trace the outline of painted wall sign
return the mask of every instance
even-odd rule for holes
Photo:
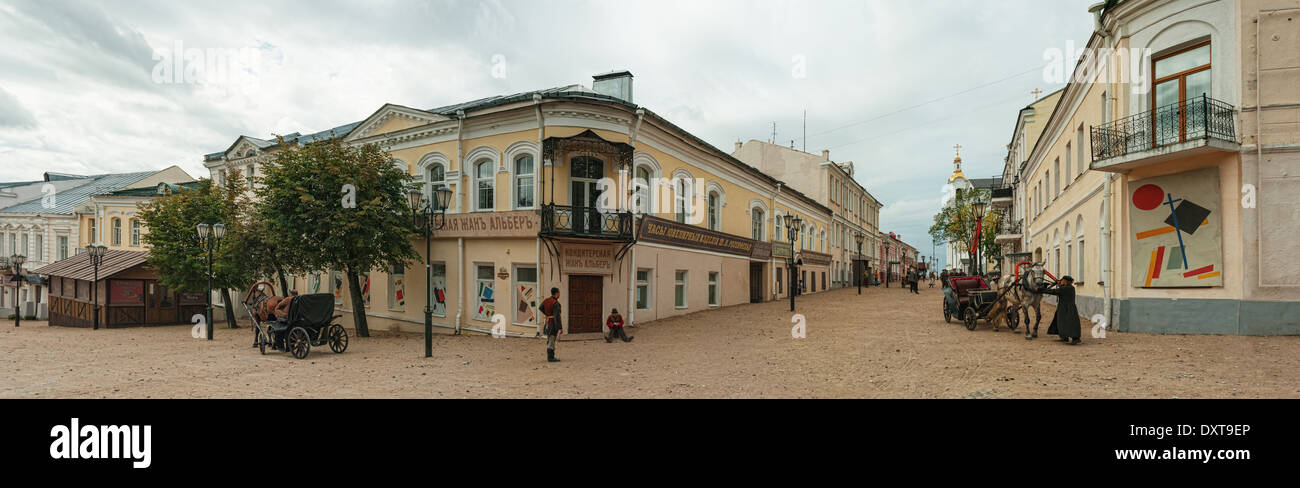
[[[488,238],[527,238],[536,237],[540,229],[540,216],[534,211],[526,211],[446,214],[446,223],[443,229],[435,232],[435,238],[456,238],[465,237]]]
[[[755,241],[749,239],[676,222],[660,218],[647,216],[643,217],[638,238],[639,241],[652,242],[690,248],[717,252],[748,257],[752,254]]]
[[[792,245],[787,242],[776,242],[772,244],[773,249],[772,254],[775,257],[787,259],[791,257]]]
[[[771,259],[773,255],[773,244],[768,242],[755,242],[750,256],[752,259],[765,260]]]
[[[802,260],[804,265],[809,266],[827,266],[831,263],[832,256],[828,254],[824,254],[805,250],[806,251],[800,251],[800,257]]]
[[[600,275],[613,275],[615,268],[615,246],[607,245],[562,244],[560,251],[562,270],[565,274]]]
[[[1162,176],[1131,182],[1128,203],[1131,255],[1131,275],[1134,287],[1155,288],[1223,286],[1222,214],[1219,210],[1220,194],[1218,168],[1206,169]]]

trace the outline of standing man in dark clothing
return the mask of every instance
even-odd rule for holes
[[[1074,279],[1069,276],[1063,276],[1055,286],[1047,286],[1040,292],[1058,297],[1058,302],[1053,320],[1047,334],[1058,334],[1061,341],[1073,345],[1080,345],[1081,329],[1078,310],[1075,302],[1076,291],[1073,285]]]
[[[914,268],[909,275],[910,287],[910,291],[915,294],[919,294],[918,287],[919,282],[920,278],[920,274]]]
[[[559,288],[551,288],[551,296],[544,300],[539,308],[545,317],[545,323],[543,332],[547,335],[547,362],[559,362],[555,355],[555,350],[559,335],[563,333],[563,328],[561,318],[562,308],[559,302]]]

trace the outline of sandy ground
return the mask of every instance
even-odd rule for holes
[[[1046,335],[1052,307],[1045,306],[1040,338],[1027,342],[1019,332],[995,331],[984,322],[974,332],[942,320],[939,289],[923,288],[919,297],[895,288],[871,288],[859,296],[854,288],[798,298],[798,310],[806,316],[807,339],[792,339],[788,301],[739,306],[670,319],[631,329],[635,342],[607,344],[602,340],[569,340],[559,344],[560,363],[547,364],[542,340],[440,335],[435,338],[435,358],[424,360],[421,335],[396,335],[352,339],[349,351],[337,355],[322,346],[301,362],[282,352],[259,356],[248,329],[217,329],[215,342],[192,339],[189,326],[101,330],[48,327],[42,322],[26,322],[16,330],[9,321],[0,322],[0,397],[49,398],[109,398],[486,397],[698,397],[723,398],[824,397],[953,398],[1059,397],[1080,398],[1143,397],[1169,398],[1300,397],[1300,337],[1164,336],[1108,332],[1105,339],[1093,339],[1085,326],[1083,346],[1067,346]]]

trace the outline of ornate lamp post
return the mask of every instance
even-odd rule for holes
[[[20,290],[21,284],[24,280],[22,266],[25,262],[26,256],[19,254],[10,255],[10,261],[14,268],[15,292],[15,328],[19,327],[21,319],[21,308],[22,302],[20,299]]]
[[[422,192],[417,189],[411,189],[408,193],[408,203],[413,213],[415,225],[423,231],[426,244],[425,262],[426,266],[426,297],[424,330],[425,334],[425,358],[432,357],[432,323],[433,311],[432,307],[433,297],[431,258],[431,240],[434,231],[442,229],[445,224],[445,210],[449,204],[452,193],[446,186],[435,189],[432,201],[423,198]]]
[[[791,251],[788,260],[788,268],[790,271],[790,312],[795,311],[795,296],[797,288],[797,277],[798,273],[797,268],[798,263],[795,257],[796,245],[803,220],[801,218],[787,214],[782,217],[787,230],[788,239],[791,245]]]
[[[100,244],[91,244],[86,247],[94,272],[94,277],[92,283],[92,293],[94,306],[92,312],[93,313],[92,326],[93,330],[98,330],[99,326],[99,303],[97,290],[98,284],[98,271],[103,261],[104,256],[106,255],[107,247]]]
[[[980,237],[977,232],[972,238],[974,242],[973,246],[972,269],[972,276],[979,276],[981,269],[979,261],[979,254],[980,248],[979,243]],[[987,205],[982,199],[972,203],[972,208],[973,214],[977,220],[977,224],[976,229],[982,230],[982,221],[985,216]]]
[[[214,327],[213,318],[212,292],[213,288],[213,274],[212,270],[213,264],[213,253],[219,251],[226,228],[221,222],[211,226],[205,223],[199,223],[196,228],[196,234],[201,250],[206,253],[206,259],[208,286],[206,305],[206,316],[207,340],[213,340],[213,331]]]
[[[857,255],[855,261],[862,263],[862,246],[866,236],[860,232],[856,232],[854,237],[857,245]],[[862,282],[863,278],[862,273],[863,270],[858,267],[860,266],[854,266],[854,272],[858,286],[858,294],[861,295],[862,291]]]

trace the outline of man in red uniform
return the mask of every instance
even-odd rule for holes
[[[558,341],[558,335],[563,334],[563,328],[561,320],[562,307],[559,302],[559,288],[551,288],[551,296],[544,300],[539,308],[545,317],[543,332],[547,335],[547,362],[558,362],[555,353],[556,344]]]
[[[610,343],[615,338],[619,338],[624,342],[631,342],[634,338],[627,336],[624,327],[624,320],[615,307],[607,318],[606,325],[608,331],[605,337],[605,342]]]

